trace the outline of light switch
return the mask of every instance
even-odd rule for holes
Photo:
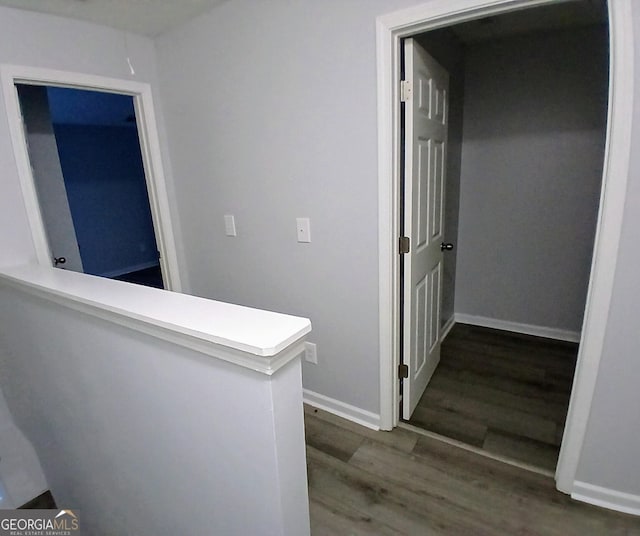
[[[297,242],[307,243],[311,242],[310,229],[310,222],[309,218],[296,218],[297,232]]]
[[[234,215],[230,215],[228,214],[224,216],[225,228],[225,232],[226,236],[230,236],[234,237],[237,236]]]

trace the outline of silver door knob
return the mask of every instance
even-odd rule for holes
[[[56,267],[60,264],[65,264],[66,262],[66,258],[64,257],[54,257],[53,259],[54,267]]]
[[[441,251],[445,251],[446,250],[448,251],[453,249],[454,245],[451,243],[446,243],[442,242],[440,246]]]

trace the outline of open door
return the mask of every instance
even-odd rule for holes
[[[402,411],[404,419],[409,419],[434,372],[440,358],[440,322],[443,249],[444,194],[446,165],[448,114],[448,73],[411,38],[404,41],[405,77],[403,84],[405,123],[404,235],[409,239],[409,252],[404,256],[403,321],[403,362],[408,368],[408,377],[403,380]]]
[[[79,272],[84,272],[62,170],[60,164],[45,86],[23,85],[17,87],[21,102],[26,141],[35,185],[39,195],[40,207],[45,224],[53,265]]]

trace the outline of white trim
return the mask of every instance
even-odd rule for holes
[[[441,330],[440,337],[440,341],[442,342],[444,340],[456,323],[456,317],[454,313],[447,321],[444,325]]]
[[[575,481],[571,495],[573,499],[585,502],[609,509],[634,515],[640,516],[640,496],[623,492],[613,490],[579,481]]]
[[[557,489],[568,493],[572,491],[593,397],[608,316],[622,223],[622,216],[628,175],[634,92],[633,33],[630,0],[610,0],[608,4],[610,25],[610,78],[608,124],[601,201],[590,281],[575,379],[556,475]],[[376,22],[378,113],[379,258],[380,428],[389,430],[398,424],[399,392],[396,372],[399,361],[398,335],[399,331],[399,264],[396,246],[399,233],[399,103],[398,92],[400,39],[431,29],[514,10],[564,0],[433,0],[428,3],[379,17]]]
[[[270,375],[303,353],[305,336],[311,331],[311,322],[307,319],[192,296],[59,269],[35,264],[0,269],[0,288],[5,286],[66,308],[107,321],[239,366]]]
[[[567,330],[508,321],[486,317],[459,313],[455,313],[455,322],[459,323],[472,325],[519,333],[552,339],[571,342],[580,342],[580,333],[576,331]]]
[[[303,399],[304,403],[333,414],[373,430],[380,430],[379,421],[380,423],[380,416],[373,413],[356,407],[326,396],[307,389],[303,389]]]
[[[133,99],[137,119],[140,144],[156,240],[161,255],[160,262],[166,289],[178,292],[182,291],[177,255],[162,161],[153,101],[150,85],[134,81],[108,78],[84,74],[5,64],[0,66],[0,75],[9,126],[21,188],[38,262],[44,265],[51,265],[50,250],[33,178],[24,134],[16,83],[69,87],[130,95]]]

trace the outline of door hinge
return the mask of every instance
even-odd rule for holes
[[[410,252],[410,238],[405,236],[403,236],[399,238],[399,254],[406,254]]]
[[[409,370],[408,365],[404,364],[400,364],[398,368],[398,376],[401,380],[402,379],[408,378],[409,374]]]
[[[401,102],[405,102],[409,101],[412,97],[413,89],[411,81],[405,80],[400,81],[400,98]]]

